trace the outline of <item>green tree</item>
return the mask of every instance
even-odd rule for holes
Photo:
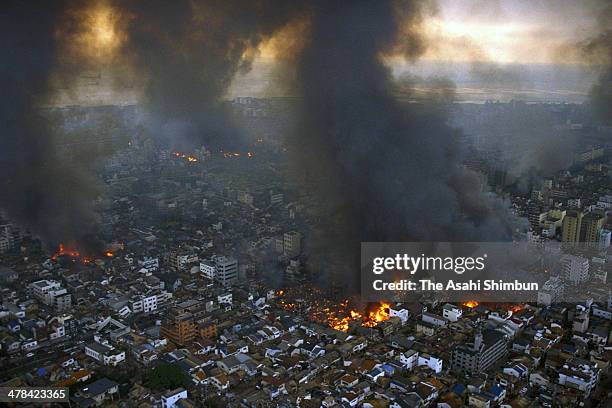
[[[189,380],[190,376],[178,366],[174,364],[160,363],[154,369],[145,383],[147,387],[156,390],[163,390],[174,389],[186,385]]]

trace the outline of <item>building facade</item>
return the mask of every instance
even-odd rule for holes
[[[488,330],[483,333],[478,331],[472,344],[458,344],[453,351],[451,359],[451,367],[453,371],[471,374],[477,374],[485,371],[507,354],[507,346],[503,334],[492,330]]]

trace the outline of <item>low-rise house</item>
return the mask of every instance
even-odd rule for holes
[[[109,345],[102,344],[97,342],[91,342],[85,346],[85,354],[102,364],[112,366],[116,366],[125,360],[125,352],[121,350],[115,348]]]
[[[519,363],[515,363],[510,365],[503,368],[503,373],[510,375],[517,378],[524,378],[528,376],[529,375],[529,371],[527,367],[523,364]]]
[[[437,374],[442,371],[443,362],[441,358],[439,358],[427,353],[422,353],[418,355],[418,359],[417,366],[426,366],[432,370]]]
[[[188,395],[187,391],[183,388],[178,388],[171,391],[166,392],[161,399],[161,404],[162,408],[173,408],[177,407],[179,401],[183,399],[187,399]]]
[[[115,394],[117,394],[119,389],[119,384],[106,378],[101,379],[96,381],[81,388],[71,399],[80,407],[85,407],[100,406],[104,404],[106,400],[114,398]]]
[[[463,312],[461,308],[455,305],[448,303],[443,306],[442,312],[443,310],[443,317],[449,321],[451,322],[455,322],[461,318]]]
[[[418,365],[419,357],[419,353],[415,350],[409,350],[407,351],[399,354],[399,360],[402,365],[408,370],[411,370]]]
[[[470,394],[468,398],[468,403],[470,407],[481,408],[489,408],[491,405],[491,400],[486,395],[478,393],[479,394]]]
[[[434,335],[437,328],[437,326],[433,324],[429,323],[425,321],[418,321],[416,327],[418,333],[422,333],[426,336],[432,336]]]
[[[448,320],[445,318],[441,316],[431,313],[427,312],[423,312],[422,315],[422,320],[423,322],[431,324],[437,327],[444,327],[448,324]]]

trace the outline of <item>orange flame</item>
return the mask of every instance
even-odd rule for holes
[[[189,162],[198,162],[198,160],[195,156],[187,155],[183,153],[179,152],[173,152],[173,155],[178,158],[182,158],[188,161]]]
[[[374,310],[370,311],[366,316],[360,312],[354,309],[349,310],[347,314],[342,317],[338,317],[337,314],[343,314],[342,310],[348,306],[348,299],[340,304],[340,311],[338,312],[331,311],[327,308],[323,309],[323,312],[327,314],[327,319],[329,326],[337,330],[347,332],[351,323],[355,321],[360,321],[361,325],[365,327],[375,327],[380,323],[389,319],[389,309],[391,305],[389,303],[383,302],[379,303]]]
[[[367,327],[373,327],[384,321],[389,320],[389,309],[391,305],[389,303],[381,302],[378,307],[374,310],[369,312],[367,320],[362,324]]]
[[[480,303],[474,300],[469,300],[471,301],[464,302],[463,305],[469,308],[474,308],[478,306],[479,304]]]
[[[330,327],[335,328],[333,329],[345,332],[348,331],[350,322],[350,317],[347,316],[341,319],[334,317],[330,318],[329,323]]]
[[[60,243],[59,246],[58,251],[50,258],[55,261],[58,257],[63,256],[65,256],[73,258],[78,258],[81,256],[79,252],[75,250],[70,249],[66,249],[63,243]]]
[[[62,243],[60,243],[57,252],[51,256],[52,261],[57,261],[58,257],[68,257],[75,261],[79,261],[83,264],[91,264],[94,260],[94,258],[87,256],[81,254],[78,250],[66,248],[66,246]],[[113,252],[109,250],[109,251],[105,252],[105,256],[110,257],[114,256]]]
[[[300,298],[302,298],[304,291],[300,291],[294,294],[292,288],[276,290],[278,306],[286,310],[294,311],[307,311],[310,318],[315,321],[326,324],[330,327],[337,330],[347,332],[353,323],[366,327],[374,327],[380,323],[389,319],[391,303],[385,302],[381,302],[375,305],[368,307],[369,312],[362,313],[358,310],[349,307],[350,302],[347,298],[338,303],[334,303],[330,300],[320,296],[320,291],[315,288],[311,288],[305,292],[311,294],[306,300],[302,299],[303,304],[293,302],[288,300],[296,295]],[[302,307],[306,305],[306,310]]]
[[[514,313],[516,313],[522,310],[523,309],[523,305],[518,304],[514,305],[513,305],[508,309]]]

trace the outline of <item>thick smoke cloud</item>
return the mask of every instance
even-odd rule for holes
[[[503,212],[481,192],[475,175],[466,171],[461,164],[458,133],[447,125],[443,110],[432,109],[426,104],[403,103],[394,96],[395,86],[390,72],[381,56],[398,50],[398,41],[402,41],[402,53],[409,58],[417,58],[424,48],[416,29],[422,13],[421,3],[400,1],[355,1],[349,3],[319,2],[315,5],[310,24],[310,35],[296,59],[297,74],[302,116],[294,140],[295,155],[319,202],[325,209],[327,228],[322,232],[321,251],[339,254],[348,270],[356,271],[359,241],[469,241],[498,240],[510,238]],[[352,276],[342,281],[355,281]]]
[[[311,191],[323,206],[327,225],[322,242],[325,251],[342,255],[341,259],[354,258],[360,240],[489,240],[508,237],[505,222],[478,189],[479,181],[462,167],[457,132],[446,125],[446,111],[426,103],[416,104],[397,98],[397,86],[383,61],[385,56],[401,54],[408,58],[417,58],[426,47],[418,31],[426,3],[405,1],[301,2],[262,0],[248,2],[186,1],[141,1],[112,3],[126,28],[123,54],[144,78],[149,130],[168,146],[203,145],[230,149],[241,141],[223,97],[237,71],[248,69],[260,43],[297,21],[307,27],[297,31],[302,37],[285,62],[293,67],[294,89],[300,97],[300,119],[292,139],[295,162],[315,187]],[[48,124],[38,115],[37,106],[48,94],[49,75],[59,72],[68,79],[74,66],[59,63],[61,53],[55,33],[67,15],[74,16],[62,2],[48,2],[39,8],[17,2],[10,4],[4,18],[2,81],[6,89],[0,112],[6,125],[0,159],[4,173],[1,205],[14,217],[54,243],[67,238],[82,241],[96,221],[89,204],[96,191],[89,172],[79,163],[65,164],[59,159]]]
[[[482,240],[507,238],[504,220],[498,218],[489,201],[481,195],[476,177],[461,166],[457,132],[446,125],[446,110],[433,108],[434,104],[410,105],[397,99],[397,90],[383,57],[400,54],[410,58],[417,58],[426,47],[418,31],[428,2],[390,1],[317,2],[301,3],[261,0],[252,2],[183,1],[179,2],[134,2],[120,5],[129,22],[125,54],[132,58],[147,81],[145,96],[150,118],[149,127],[162,143],[172,146],[202,144],[216,148],[230,147],[241,141],[223,98],[236,72],[249,68],[259,44],[280,32],[292,32],[288,25],[298,26],[293,46],[282,49],[279,59],[290,73],[283,81],[293,80],[293,90],[300,98],[300,118],[290,141],[299,172],[309,178],[312,193],[324,209],[323,217],[329,227],[321,231],[321,252],[337,254],[331,262],[353,263],[361,240]]]
[[[573,40],[562,45],[557,51],[557,61],[563,64],[573,60],[584,64],[584,69],[597,77],[590,90],[588,100],[595,118],[601,124],[608,125],[612,124],[612,3],[605,0],[592,0],[582,5],[594,19],[593,23],[583,29],[585,33],[579,41]]]
[[[232,124],[230,108],[223,100],[228,87],[238,71],[248,70],[257,52],[256,48],[262,41],[287,24],[291,16],[299,12],[299,2],[260,0],[246,2],[228,1],[194,1],[184,0],[170,1],[150,1],[118,2],[116,6],[121,8],[129,20],[128,37],[125,52],[138,67],[147,82],[145,93],[145,104],[149,113],[148,128],[162,144],[172,147],[183,147],[203,144],[209,147],[231,149],[240,143],[240,133]]]
[[[81,250],[94,248],[92,241],[97,229],[97,219],[91,204],[100,190],[89,164],[96,155],[86,147],[69,159],[62,156],[66,141],[61,128],[40,113],[42,104],[53,103],[59,88],[64,93],[79,92],[73,83],[84,70],[95,69],[97,65],[114,62],[139,72],[146,82],[145,94],[149,129],[168,146],[205,144],[229,149],[239,142],[239,132],[233,127],[229,111],[222,99],[233,76],[241,69],[248,69],[259,43],[289,21],[289,16],[298,12],[299,7],[291,1],[218,2],[214,1],[147,1],[119,2],[100,0],[95,2],[61,1],[29,3],[17,1],[5,3],[2,12],[2,83],[4,92],[0,112],[4,125],[0,155],[1,186],[0,208],[6,211],[10,219],[28,227],[52,248],[60,242],[77,245]],[[118,46],[124,53],[113,55]]]
[[[61,47],[56,38],[56,31],[70,8],[79,3],[59,1],[43,1],[37,2],[9,1],[3,3],[0,13],[0,48],[2,55],[0,66],[0,82],[2,86],[2,97],[0,101],[0,119],[2,123],[0,158],[0,206],[12,220],[30,228],[33,233],[42,237],[47,244],[53,246],[60,242],[87,242],[95,226],[95,220],[90,203],[96,192],[95,183],[81,162],[64,162],[58,153],[51,124],[42,114],[41,107],[50,97],[49,81],[51,73],[62,71],[60,77],[69,80],[71,64],[60,60]]]
[[[591,89],[590,94],[590,102],[595,116],[603,123],[607,125],[612,124],[612,3],[608,2],[603,2],[604,6],[599,14],[598,23],[598,32],[596,36],[587,40],[581,44],[581,48],[588,57],[594,59],[602,64],[598,80]]]

